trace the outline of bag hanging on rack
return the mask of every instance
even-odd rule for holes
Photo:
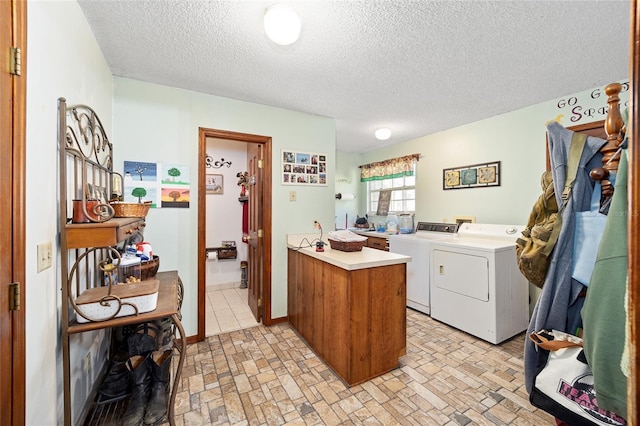
[[[528,336],[538,348],[539,356],[537,369],[530,397],[530,403],[572,426],[593,425],[609,426],[614,425],[626,425],[626,420],[614,413],[602,409],[597,406],[596,394],[593,384],[593,375],[587,363],[582,347],[582,339],[572,336],[565,340],[554,340],[554,334],[546,331],[534,332]]]
[[[562,205],[558,206],[554,189],[553,180],[551,171],[546,171],[542,174],[541,181],[543,192],[539,197],[533,207],[526,226],[521,235],[516,241],[516,254],[518,267],[527,280],[541,289],[544,284],[554,248],[559,236],[562,225],[562,211],[571,197],[572,188],[575,181],[580,160],[587,138],[585,134],[573,133],[568,158],[567,171],[564,190],[561,197]]]
[[[575,230],[573,252],[572,273],[572,277],[585,286],[588,286],[595,263],[599,245],[606,223],[607,215],[600,213],[601,186],[601,182],[596,182],[592,195],[590,209],[590,211],[575,212]],[[613,185],[615,179],[611,178]]]

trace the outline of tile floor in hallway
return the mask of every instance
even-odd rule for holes
[[[267,328],[261,325],[215,335],[197,344],[189,345],[175,405],[177,425],[483,425],[556,425],[551,416],[531,406],[523,383],[523,334],[499,345],[492,345],[440,323],[422,314],[407,308],[407,353],[400,358],[399,368],[365,383],[349,388],[333,372],[305,343],[286,322]]]
[[[217,287],[207,287],[207,305],[205,317],[206,321],[205,332],[205,336],[212,336],[221,333],[233,331],[258,325],[248,305],[248,289],[239,289],[240,283],[236,283]]]

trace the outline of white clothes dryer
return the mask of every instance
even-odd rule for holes
[[[432,242],[430,248],[431,270],[431,317],[494,344],[497,344],[526,330],[529,322],[528,291],[529,285],[517,266],[515,242],[524,226],[464,223],[458,228],[458,239]]]

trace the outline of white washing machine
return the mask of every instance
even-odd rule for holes
[[[494,344],[499,343],[526,330],[529,324],[528,283],[518,269],[515,250],[515,241],[524,226],[464,223],[458,228],[458,239],[432,242],[430,246],[431,270],[431,317]]]
[[[416,227],[416,233],[388,235],[389,252],[411,256],[412,260],[407,263],[407,306],[423,313],[430,314],[429,258],[429,251],[430,243],[434,241],[450,240],[456,238],[457,225],[448,223],[419,222]]]

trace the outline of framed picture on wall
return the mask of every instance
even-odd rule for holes
[[[207,194],[223,194],[223,174],[206,174],[206,180],[205,185]]]
[[[443,190],[455,189],[474,188],[496,186],[500,186],[500,161],[483,163],[465,166],[443,169]]]
[[[281,184],[286,185],[327,186],[327,159],[326,154],[322,154],[310,152],[301,152],[294,150],[282,150]]]

